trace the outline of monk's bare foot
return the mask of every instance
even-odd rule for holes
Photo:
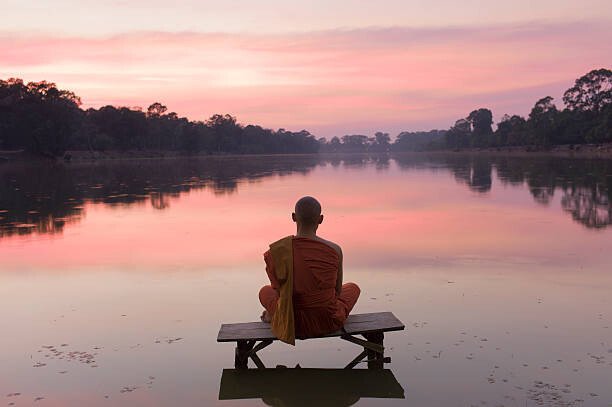
[[[267,311],[268,310],[264,310],[261,315],[260,317],[263,322],[270,323],[271,321],[271,319]]]

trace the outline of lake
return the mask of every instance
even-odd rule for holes
[[[223,157],[54,164],[0,163],[0,397],[4,405],[86,406],[307,405],[315,399],[322,405],[491,406],[612,406],[612,160],[590,160],[539,156],[515,157],[456,153],[385,156],[301,156]],[[343,246],[345,281],[357,282],[363,291],[354,312],[392,311],[407,326],[405,331],[387,333],[385,340],[392,376],[403,389],[405,399],[364,396],[360,386],[346,385],[339,369],[320,379],[326,384],[326,404],[306,380],[289,394],[228,401],[219,399],[221,371],[233,367],[234,344],[215,342],[220,323],[256,321],[262,310],[257,297],[258,289],[267,282],[262,255],[272,241],[295,232],[291,217],[293,203],[304,194],[320,199],[325,217],[319,233]],[[259,353],[267,366],[340,369],[360,351],[356,345],[334,338],[298,341],[296,348],[277,342]]]

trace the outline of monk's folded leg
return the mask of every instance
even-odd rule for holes
[[[360,289],[358,285],[354,283],[349,282],[342,285],[341,292],[339,296],[338,295],[338,300],[343,303],[346,309],[346,313],[347,317],[355,305],[359,297],[360,293]]]
[[[259,294],[259,298],[262,305],[268,312],[271,318],[273,316],[276,309],[277,304],[279,296],[277,290],[273,289],[271,285],[266,285],[261,288]]]

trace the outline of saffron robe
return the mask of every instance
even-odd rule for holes
[[[293,304],[293,275],[294,271],[293,260],[292,236],[288,236],[271,244],[269,252],[274,260],[272,275],[276,282],[279,293],[279,297],[276,311],[272,317],[271,326],[272,331],[278,339],[288,344],[295,345],[294,313]]]
[[[320,241],[308,238],[288,236],[270,245],[270,250],[265,253],[266,270],[272,287],[280,293],[275,311],[272,317],[272,330],[278,338],[293,345],[296,337],[300,339],[319,336],[341,329],[359,294],[358,286],[349,283],[349,300],[337,295],[336,288],[339,266],[339,255],[332,247]],[[291,242],[291,258],[288,251],[289,242]],[[294,331],[293,338],[290,332],[292,323]],[[289,267],[290,257],[293,267]]]

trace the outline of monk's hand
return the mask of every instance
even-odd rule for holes
[[[271,321],[271,319],[267,311],[268,310],[264,310],[261,315],[260,317],[263,322],[270,323]]]

